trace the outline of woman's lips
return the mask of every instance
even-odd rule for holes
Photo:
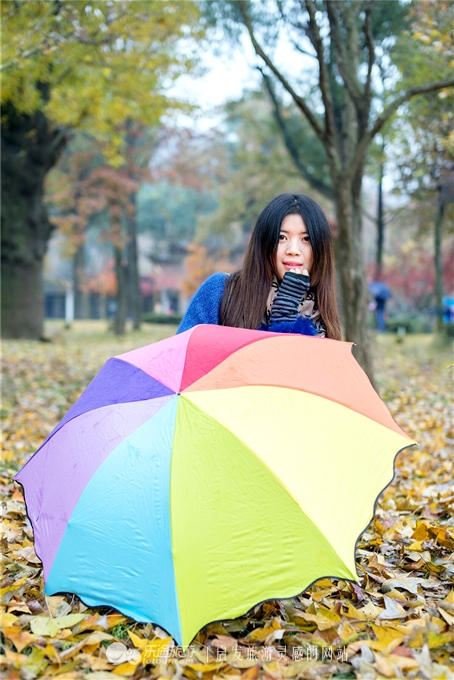
[[[302,263],[296,262],[283,262],[283,264],[285,267],[292,268],[298,268],[302,267]]]

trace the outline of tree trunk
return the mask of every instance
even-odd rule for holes
[[[140,329],[141,320],[142,304],[139,275],[138,264],[137,231],[136,226],[136,215],[134,210],[133,214],[127,216],[128,239],[128,277],[129,299],[130,308],[132,316],[133,329],[136,330]],[[135,194],[131,197],[131,201],[135,204]]]
[[[344,133],[338,137],[337,155],[328,141],[325,146],[328,159],[332,158],[330,164],[331,180],[334,191],[334,200],[338,222],[338,264],[343,304],[343,327],[345,340],[355,343],[354,356],[368,376],[373,386],[375,387],[370,333],[368,327],[367,305],[368,295],[365,256],[363,244],[362,209],[361,201],[362,193],[362,180],[364,172],[364,160],[359,164],[355,173],[351,175],[348,170],[356,154],[360,133],[356,110],[350,98],[346,95],[342,110],[342,126]]]
[[[83,288],[83,276],[85,269],[85,248],[84,244],[81,244],[74,253],[73,262],[73,280],[75,303],[75,319],[88,319],[90,315],[89,312],[89,305],[88,294]]]
[[[57,161],[67,141],[67,134],[65,130],[52,129],[44,115],[40,111],[32,116],[18,115],[11,103],[3,106],[1,179],[2,193],[2,270],[1,274],[2,286],[1,310],[2,314],[2,333],[3,337],[38,339],[43,336],[44,314],[42,272],[43,260],[53,228],[49,221],[47,211],[43,201],[45,175]]]
[[[2,257],[2,270],[1,274],[2,290],[2,336],[6,338],[17,338],[40,339],[43,335],[43,314],[44,304],[42,274],[42,258],[32,258],[25,264],[19,261],[10,260]]]
[[[383,186],[384,166],[383,162],[380,166],[379,182],[378,187],[378,197],[377,220],[377,244],[376,257],[375,280],[380,281],[382,273],[383,256],[384,234],[383,195]]]
[[[374,386],[374,378],[367,315],[367,290],[365,264],[362,236],[361,179],[357,177],[352,184],[338,180],[334,182],[336,212],[338,220],[339,236],[337,244],[338,267],[343,303],[344,339],[355,343],[354,355],[368,376]]]
[[[123,249],[115,245],[115,266],[117,281],[117,308],[113,326],[115,334],[122,335],[125,333],[125,329],[127,312],[127,268],[124,264],[123,259]]]
[[[434,231],[434,238],[435,272],[436,276],[435,289],[436,313],[436,327],[438,332],[443,331],[443,306],[442,302],[443,294],[443,278],[442,247],[442,224],[445,206],[443,187],[439,187],[439,193],[437,211],[435,220]]]
[[[105,293],[100,293],[99,296],[99,317],[102,319],[106,319],[107,314],[106,313],[106,306],[107,302],[106,299],[107,297]]]

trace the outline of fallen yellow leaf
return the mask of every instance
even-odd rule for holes
[[[137,665],[133,664],[126,662],[116,667],[110,672],[113,674],[122,676],[126,676],[128,677],[134,675],[137,669]]]
[[[344,615],[349,618],[361,620],[366,620],[366,614],[361,610],[356,609],[353,604],[349,601],[347,607],[347,613]]]
[[[427,540],[429,537],[429,533],[428,526],[423,522],[418,521],[416,530],[413,533],[411,537],[420,542]]]
[[[128,630],[128,634],[135,647],[138,649],[144,649],[147,645],[148,642],[149,644],[149,640],[140,637],[131,631]]]
[[[124,616],[120,614],[114,614],[112,615],[107,615],[106,619],[107,621],[107,628],[110,629],[118,625],[127,621],[127,617]]]
[[[257,680],[258,676],[259,676],[260,668],[258,665],[254,665],[241,674],[241,680]]]
[[[424,549],[421,541],[416,541],[414,542],[408,546],[408,550],[411,551],[418,552],[422,552]]]
[[[19,590],[22,586],[26,584],[27,580],[26,576],[23,577],[17,580],[10,585],[0,589],[0,598],[3,599],[4,594],[9,593],[7,592],[15,591]]]
[[[349,639],[358,633],[346,620],[343,620],[340,626],[338,627],[337,632],[342,641]]]
[[[20,603],[13,601],[12,604],[8,604],[8,607],[11,612],[18,612],[22,613],[31,614],[32,613],[29,607],[24,603]]]
[[[58,654],[55,648],[52,644],[48,643],[44,649],[44,653],[47,657],[56,662],[59,663],[60,661]]]
[[[30,626],[33,633],[37,635],[44,636],[55,637],[60,629],[64,629],[75,625],[81,621],[86,617],[86,614],[69,614],[71,615],[62,616],[55,618],[51,618],[44,616],[35,616],[30,619]]]
[[[260,628],[256,629],[250,633],[247,637],[248,640],[253,641],[263,641],[271,634],[275,631],[275,627],[266,627],[264,628]]]
[[[443,601],[454,605],[454,589],[452,590],[451,590]]]
[[[454,614],[452,614],[447,611],[439,605],[438,610],[440,614],[443,618],[450,626],[454,626]]]
[[[18,617],[13,614],[9,613],[4,613],[1,618],[1,620],[2,626],[6,628],[15,625],[18,619]]]
[[[394,665],[385,657],[377,653],[375,656],[375,661],[373,665],[376,669],[379,672],[380,676],[384,676],[386,678],[392,678],[396,677],[396,671]]]
[[[377,639],[376,641],[372,640],[367,640],[363,642],[372,648],[385,654],[388,654],[399,646],[403,642],[404,638],[398,631],[389,628],[385,628],[371,623],[371,626]]]
[[[53,618],[67,614],[70,611],[71,607],[64,596],[45,596],[46,603],[50,616]]]
[[[212,662],[205,664],[185,664],[185,668],[188,667],[195,671],[205,673],[203,672],[208,672],[216,670],[227,664],[224,662]]]
[[[112,667],[104,657],[95,656],[89,653],[81,652],[77,657],[87,664],[91,671],[109,671],[109,675],[106,674],[106,680],[109,680]],[[97,680],[103,680],[101,677]]]
[[[5,654],[3,658],[8,662],[12,664],[16,668],[20,668],[27,658],[25,654],[18,653],[13,651],[6,648],[5,650]]]
[[[49,665],[47,660],[45,658],[45,653],[43,649],[39,649],[34,647],[24,663],[21,670],[22,674],[26,675],[27,677],[27,673],[32,676],[37,676],[41,674],[46,668]]]
[[[20,652],[26,647],[31,645],[38,640],[38,635],[31,634],[16,627],[12,626],[3,629],[4,636],[12,642],[16,648],[17,651]]]
[[[430,649],[434,649],[447,644],[454,640],[454,633],[450,632],[442,633],[437,633],[433,631],[428,631],[427,636],[427,643]]]
[[[101,617],[98,613],[93,615],[88,615],[80,624],[78,628],[79,632],[89,629],[94,629],[99,628],[103,630],[107,630],[108,626],[107,617],[105,616]]]
[[[388,657],[389,660],[402,671],[406,671],[415,670],[419,669],[419,665],[417,661],[413,658],[405,656],[394,654],[390,654]]]

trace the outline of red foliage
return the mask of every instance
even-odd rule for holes
[[[228,260],[227,253],[221,252],[216,253],[215,256],[210,255],[206,247],[194,244],[190,244],[187,249],[189,253],[185,259],[185,265],[186,277],[181,286],[182,290],[186,295],[191,296],[195,293],[198,288],[211,274],[221,271],[233,271],[232,263]]]
[[[98,293],[102,295],[113,297],[117,295],[117,281],[115,272],[113,259],[111,259],[107,262],[106,262],[99,273],[91,277],[87,277],[83,285],[83,291],[87,293]]]
[[[435,267],[432,249],[422,249],[420,244],[413,242],[403,246],[388,265],[384,267],[383,281],[391,288],[393,296],[417,308],[426,307],[429,301],[434,302],[435,288]],[[443,255],[443,281],[445,294],[452,294],[454,290],[454,241],[445,248]],[[368,273],[371,279],[375,268],[375,263],[369,263],[368,268]]]

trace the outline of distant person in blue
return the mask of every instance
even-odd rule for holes
[[[233,274],[217,273],[209,277],[197,291],[178,329],[178,334],[198,324],[213,324],[252,329],[294,333],[341,339],[341,331],[335,292],[335,271],[332,239],[328,222],[321,208],[312,198],[299,194],[282,194],[271,201],[260,214],[252,234],[245,254],[243,267]]]
[[[369,290],[375,301],[375,312],[378,331],[382,332],[386,330],[385,313],[386,301],[392,297],[391,291],[387,285],[379,279],[369,284]]]
[[[450,324],[454,322],[454,296],[443,296],[442,301],[443,316],[443,320],[444,324]]]

